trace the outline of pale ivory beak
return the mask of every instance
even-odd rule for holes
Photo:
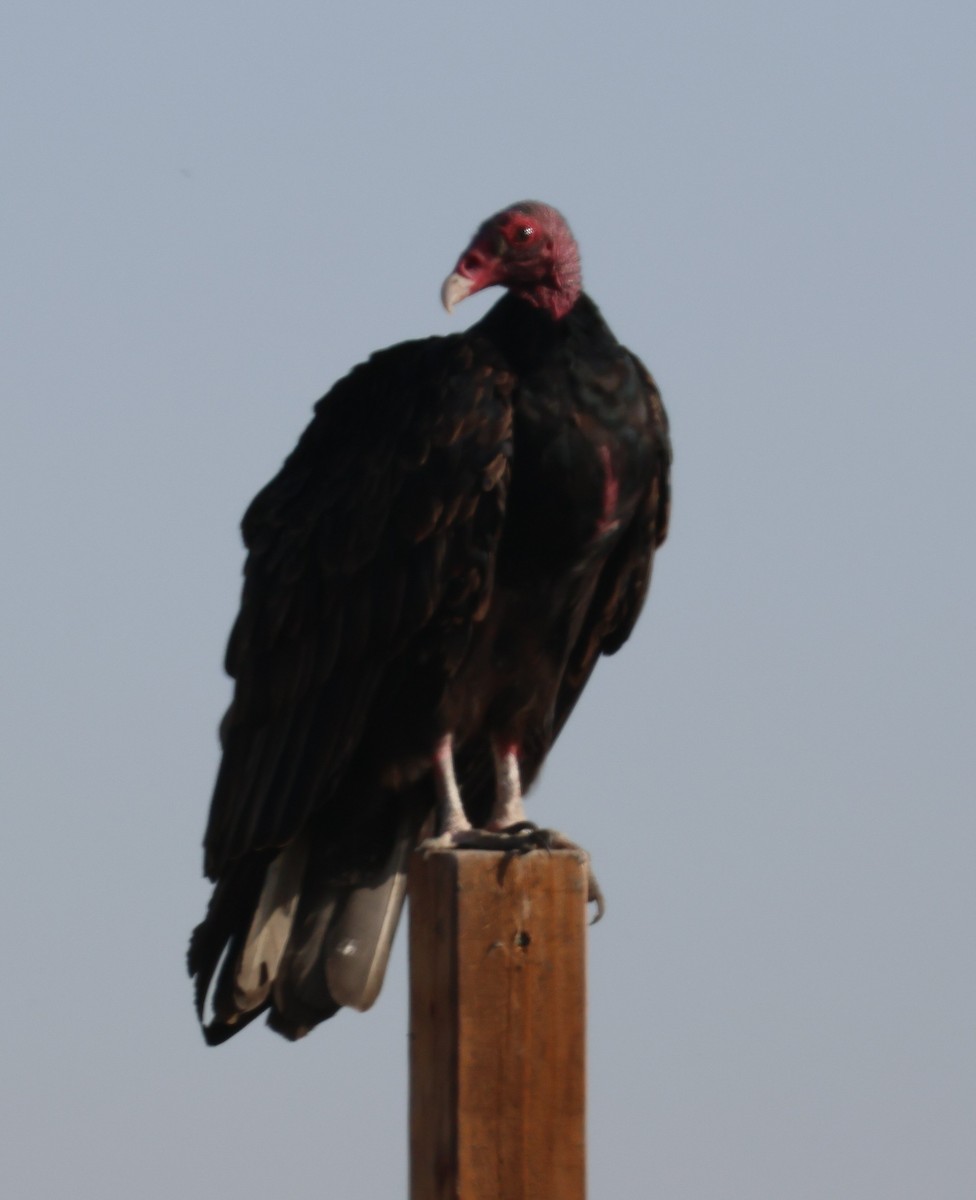
[[[442,285],[441,294],[441,300],[447,312],[451,314],[455,305],[467,297],[477,286],[474,280],[455,272],[448,276]]]

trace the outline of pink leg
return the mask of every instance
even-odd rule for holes
[[[452,835],[470,830],[471,826],[465,814],[454,770],[452,746],[452,735],[446,734],[437,744],[434,754],[433,763],[435,781],[438,799],[438,815],[439,835],[447,840],[451,839]]]
[[[449,733],[438,742],[434,752],[432,765],[438,800],[438,835],[426,840],[420,848],[426,852],[469,848],[510,853],[526,853],[534,849],[574,851],[588,859],[588,855],[562,834],[551,830],[539,830],[525,822],[517,748],[515,744],[492,743],[496,774],[496,799],[487,829],[474,829],[465,814],[454,770],[452,737]],[[589,900],[598,904],[594,921],[599,920],[604,910],[603,897],[592,871],[589,876]],[[528,828],[503,832],[524,823]]]
[[[496,779],[496,798],[487,828],[494,830],[503,830],[526,821],[526,817],[523,802],[517,748],[516,744],[501,744],[493,742],[493,751]]]

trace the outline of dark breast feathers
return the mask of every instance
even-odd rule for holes
[[[500,738],[521,746],[523,781],[530,784],[601,654],[615,651],[630,634],[646,593],[655,549],[666,536],[670,453],[664,409],[648,373],[613,337],[585,295],[561,323],[509,295],[465,335],[408,343],[377,354],[334,387],[279,474],[254,500],[242,524],[248,553],[241,609],[226,654],[236,690],[221,729],[223,753],[205,839],[206,872],[217,883],[207,916],[193,936],[189,959],[201,1014],[211,993],[208,1041],[222,1041],[266,1009],[273,1027],[294,1038],[345,1004],[367,1008],[378,990],[402,898],[405,864],[434,806],[431,752],[440,737],[453,733],[461,793],[474,824],[483,823],[492,804],[491,743]]]

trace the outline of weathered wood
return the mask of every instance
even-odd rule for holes
[[[410,876],[411,1038],[411,1200],[583,1200],[585,1191],[585,992],[587,865],[580,854],[535,852],[521,857],[467,850],[414,855]]]

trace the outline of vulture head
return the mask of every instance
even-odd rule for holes
[[[556,209],[537,201],[525,201],[513,205],[492,216],[482,224],[443,285],[441,293],[442,301],[449,314],[460,300],[487,287],[497,285],[505,287],[528,302],[551,313],[558,320],[571,309],[581,291],[580,261],[577,245],[566,221]]]

